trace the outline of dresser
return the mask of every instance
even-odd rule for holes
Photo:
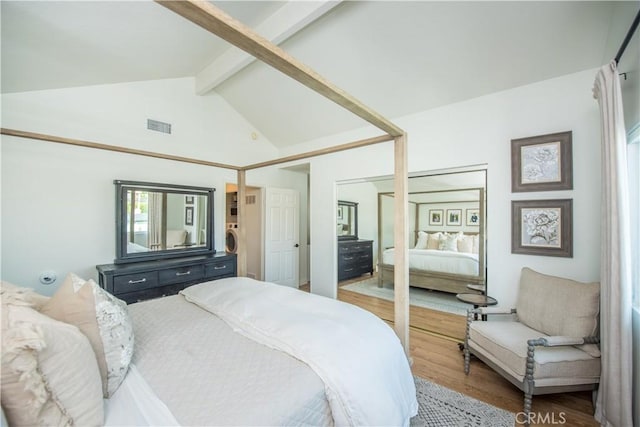
[[[174,294],[187,287],[199,283],[229,277],[237,276],[236,255],[223,252],[209,255],[122,264],[108,264],[96,266],[99,274],[99,285],[108,292],[128,303]]]
[[[373,274],[373,240],[338,240],[338,281],[344,280],[360,276],[366,273]]]

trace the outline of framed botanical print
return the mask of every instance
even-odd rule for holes
[[[511,158],[512,192],[569,190],[573,188],[572,177],[572,131],[511,140]]]
[[[534,200],[512,201],[512,253],[521,254],[566,257],[572,257],[572,199],[557,199],[553,200]]]

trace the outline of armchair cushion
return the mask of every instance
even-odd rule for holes
[[[516,307],[519,321],[531,328],[548,335],[579,337],[596,336],[598,327],[599,301],[600,287],[598,283],[583,283],[568,279],[542,274],[525,267],[521,271],[520,285]]]
[[[474,350],[483,354],[515,378],[523,379],[525,375],[527,352],[527,340],[547,336],[519,322],[495,322],[474,322],[470,325],[469,336],[469,344]],[[563,384],[567,384],[566,378],[576,384],[591,383],[600,376],[600,360],[573,346],[563,346],[559,347],[536,347],[535,354],[534,378],[537,384],[546,382],[553,382],[561,378]]]

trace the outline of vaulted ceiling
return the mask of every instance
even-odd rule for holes
[[[216,6],[276,43],[329,80],[390,119],[455,102],[599,66],[613,59],[638,9],[638,2],[553,1],[529,2],[334,1],[330,2],[214,1]],[[204,96],[215,90],[276,146],[282,147],[363,126],[364,122],[268,66],[250,59],[236,48],[152,1],[1,1],[2,93],[194,76],[194,93]],[[638,34],[619,66],[638,69]]]

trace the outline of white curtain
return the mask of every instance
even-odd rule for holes
[[[162,247],[163,227],[163,220],[162,216],[163,212],[163,193],[157,192],[148,192],[148,235],[149,243],[148,247],[152,250],[165,249]]]
[[[602,200],[601,223],[601,306],[600,328],[602,356],[602,371],[596,407],[596,418],[602,426],[624,427],[632,425],[632,312],[631,257],[627,165],[627,151],[620,83],[616,64],[613,60],[610,64],[603,66],[597,74],[593,90],[600,107],[602,136]]]

